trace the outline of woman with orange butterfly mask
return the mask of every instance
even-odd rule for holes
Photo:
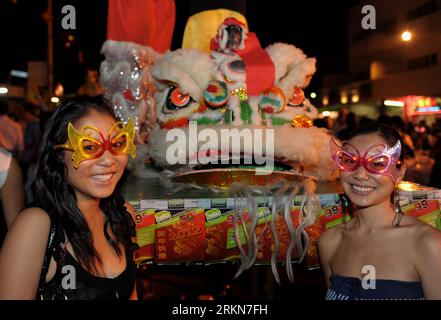
[[[65,101],[56,109],[46,129],[40,149],[34,198],[38,200],[21,212],[6,238],[0,256],[0,299],[123,299],[136,298],[135,281],[135,266],[133,260],[135,225],[132,217],[133,209],[120,195],[117,185],[125,170],[129,156],[135,157],[135,128],[132,118],[126,125],[118,120],[111,105],[101,97],[76,97]]]
[[[353,299],[441,299],[441,232],[416,218],[403,214],[396,188],[406,171],[403,161],[402,143],[399,133],[393,129],[372,123],[355,129],[349,135],[348,141],[339,142],[331,138],[330,145],[333,161],[340,172],[340,181],[345,193],[343,207],[350,212],[350,219],[343,218],[344,222],[324,232],[317,241],[320,259],[328,287],[326,298],[330,300]]]

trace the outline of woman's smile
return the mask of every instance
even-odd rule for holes
[[[351,187],[351,191],[357,194],[362,195],[368,195],[373,192],[376,188],[374,187],[357,185],[355,184],[349,184]]]
[[[108,184],[112,183],[112,181],[115,175],[115,172],[110,172],[112,173],[107,173],[93,174],[92,177],[97,182],[101,184]]]

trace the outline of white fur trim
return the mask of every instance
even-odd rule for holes
[[[286,125],[270,128],[274,130],[274,155],[276,160],[303,168],[303,173],[314,176],[321,180],[331,180],[335,178],[332,174],[330,164],[331,157],[329,148],[330,134],[326,129],[314,127],[306,128],[295,128],[290,125]],[[160,129],[156,129],[152,133],[149,143],[149,153],[157,165],[164,168],[170,168],[166,158],[167,148],[174,142],[167,142],[165,138],[168,130]],[[211,126],[203,126],[199,125],[198,131],[207,128],[217,131],[218,138],[222,129],[232,129],[232,127],[227,125]],[[218,150],[231,150],[230,146],[223,145],[224,141],[219,138]],[[236,129],[248,128],[252,130],[257,129],[264,129],[264,127],[258,126],[241,126]],[[198,140],[198,149],[207,142]],[[180,128],[188,135],[188,128]],[[184,165],[183,167],[191,168],[191,165]],[[264,152],[266,151],[265,145],[262,145]],[[243,151],[243,144],[241,144],[241,151]],[[187,140],[187,151],[188,149],[188,138]]]
[[[203,92],[211,78],[209,70],[212,70],[213,61],[207,53],[194,49],[181,49],[165,54],[152,68],[152,75],[159,81],[169,81],[177,83],[183,93],[191,95],[195,101],[199,101],[202,98]]]
[[[283,43],[276,43],[269,46],[265,49],[273,62],[275,67],[275,77],[276,81],[280,80],[284,76],[286,75],[290,66],[304,61],[307,57],[302,50],[292,45],[287,44]]]
[[[279,86],[284,92],[288,101],[292,98],[293,94],[293,89],[296,85],[301,88],[305,88],[309,83],[313,74],[315,73],[316,69],[316,58],[307,58],[307,59],[290,67],[288,72],[282,80],[280,81]]]
[[[216,110],[212,110],[208,109],[208,110],[202,113],[194,113],[190,116],[190,120],[197,120],[201,118],[206,118],[217,121],[221,119],[224,115],[222,112]]]

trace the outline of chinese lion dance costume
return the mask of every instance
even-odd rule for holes
[[[182,163],[169,163],[167,151],[174,142],[167,138],[167,133],[177,128],[190,136],[191,125],[196,123],[198,132],[208,128],[220,136],[223,129],[247,129],[253,132],[263,132],[264,137],[270,130],[274,136],[272,146],[262,144],[263,154],[271,149],[277,170],[285,170],[301,177],[301,183],[278,185],[275,189],[266,185],[254,186],[238,181],[229,187],[229,192],[236,198],[247,199],[236,207],[238,214],[237,220],[244,226],[247,247],[242,246],[236,231],[236,241],[241,253],[241,266],[237,274],[251,267],[256,259],[258,243],[255,230],[258,218],[256,203],[253,199],[256,194],[272,196],[273,215],[284,210],[291,239],[286,257],[288,278],[292,281],[293,277],[291,260],[293,250],[298,252],[297,261],[302,261],[310,244],[305,229],[313,224],[321,207],[315,192],[316,180],[332,180],[336,177],[330,168],[331,157],[329,148],[330,134],[326,129],[314,127],[311,122],[317,115],[317,109],[305,98],[304,91],[316,70],[316,59],[307,57],[298,47],[278,42],[262,49],[255,34],[248,31],[246,25],[234,18],[226,18],[219,28],[217,35],[210,42],[211,53],[195,49],[180,49],[159,54],[144,55],[137,51],[136,57],[143,57],[144,64],[135,59],[133,63],[121,63],[115,53],[109,49],[117,44],[107,43],[103,48],[106,58],[101,67],[105,75],[114,74],[113,81],[103,81],[107,89],[121,87],[117,90],[108,90],[116,109],[124,113],[124,118],[136,114],[139,128],[143,126],[142,114],[148,111],[155,116],[155,125],[150,120],[148,136],[143,141],[143,156],[137,158],[149,159],[157,167],[179,174],[198,171],[207,167],[194,160],[195,155],[188,153]],[[229,141],[216,141],[212,144],[197,140],[197,150],[203,149],[204,155],[221,155],[233,158]],[[291,220],[286,203],[290,203],[302,192],[302,214],[298,221]],[[154,98],[148,103],[149,107],[126,108],[127,101],[146,101],[154,94]],[[252,157],[244,145],[240,147],[239,158]],[[147,95],[141,99],[136,96],[140,83]],[[272,261],[272,267],[276,280],[280,281],[275,264],[275,257]],[[139,71],[147,71],[140,79],[137,75]],[[228,168],[223,166],[224,171],[228,174]]]
[[[329,133],[324,129],[312,126],[312,119],[317,118],[317,110],[304,95],[303,90],[309,83],[316,70],[314,58],[309,58],[299,49],[292,45],[280,43],[272,44],[264,50],[258,48],[259,53],[253,55],[253,48],[245,50],[248,38],[256,48],[258,41],[254,34],[247,31],[242,23],[235,19],[225,20],[211,46],[213,50],[210,54],[194,49],[180,49],[164,54],[152,68],[152,74],[156,82],[156,107],[159,127],[153,131],[150,142],[151,156],[160,167],[169,167],[166,157],[166,151],[171,143],[164,140],[166,131],[177,127],[186,130],[190,121],[196,121],[200,130],[207,126],[218,131],[224,128],[271,128],[274,132],[274,151],[275,161],[289,166],[298,173],[313,176],[321,180],[332,180],[333,176],[329,168]],[[218,152],[223,152],[220,144]]]

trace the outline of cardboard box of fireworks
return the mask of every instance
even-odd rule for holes
[[[137,241],[139,248],[135,254],[136,263],[153,262],[160,264],[201,263],[206,264],[233,261],[240,258],[240,250],[247,250],[247,239],[251,239],[250,231],[255,230],[258,247],[256,263],[261,264],[269,263],[276,249],[277,261],[285,261],[292,234],[289,229],[299,226],[301,197],[295,197],[288,215],[280,211],[272,215],[272,197],[257,197],[257,219],[254,230],[249,228],[250,221],[247,208],[239,215],[244,219],[238,219],[235,211],[237,198],[160,199],[154,199],[131,201],[136,211]],[[317,253],[317,239],[322,232],[343,222],[343,218],[350,219],[344,213],[340,194],[319,194],[321,208],[318,218],[314,224],[305,229],[310,241],[305,260],[308,268],[314,268],[319,265]],[[425,189],[421,190],[400,190],[402,212],[416,217],[441,230],[440,206],[441,198],[441,190]],[[299,254],[295,250],[291,253],[293,259]],[[276,232],[278,247],[274,238]],[[245,229],[243,223],[249,225]]]

